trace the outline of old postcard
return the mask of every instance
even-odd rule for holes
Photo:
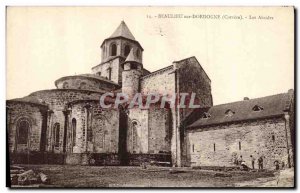
[[[233,188],[248,187],[294,187],[295,148],[294,39],[294,7],[58,7],[20,7],[8,6],[6,10],[6,32],[7,90],[6,111],[8,168],[7,173],[7,186],[15,188],[41,187],[54,188],[73,188],[82,187],[113,188],[202,187],[216,188],[227,187]]]

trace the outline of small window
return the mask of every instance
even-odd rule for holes
[[[111,80],[112,68],[110,67],[107,69],[108,73],[108,80]]]
[[[95,73],[99,76],[101,76],[101,72],[99,72]]]
[[[229,117],[234,115],[236,113],[230,109],[228,109],[225,113],[225,115]]]
[[[130,46],[128,45],[126,45],[124,51],[124,55],[127,57],[129,55],[130,51]]]
[[[262,111],[263,109],[263,107],[256,105],[251,109],[254,111]]]
[[[239,142],[239,150],[241,150],[241,142]]]
[[[77,125],[76,120],[74,117],[72,120],[72,131],[73,133],[72,138],[73,138],[72,141],[74,147],[76,143],[76,127]]]
[[[275,142],[275,137],[276,136],[272,135],[272,141]]]
[[[116,44],[112,43],[114,44],[111,44],[110,49],[110,56],[116,56],[117,54],[117,48]]]
[[[194,153],[194,143],[192,146],[192,150]]]
[[[216,151],[216,147],[215,143],[213,144],[214,152]]]
[[[140,51],[141,50],[137,49],[136,54],[136,55],[139,59],[140,55]]]
[[[205,112],[204,113],[202,117],[205,118],[210,118],[211,116],[209,113]]]

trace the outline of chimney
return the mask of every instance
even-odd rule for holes
[[[248,97],[244,97],[244,100],[249,100],[249,98]]]

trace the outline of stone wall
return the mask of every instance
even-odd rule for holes
[[[264,168],[274,169],[274,161],[277,160],[286,164],[287,164],[287,143],[285,123],[284,117],[271,119],[248,122],[226,125],[215,126],[194,130],[189,130],[187,134],[187,150],[188,154],[187,157],[191,166],[234,166],[234,157],[238,157],[242,156],[248,166],[251,166],[250,154],[256,159],[255,167],[258,168],[257,160],[260,156],[264,156]]]
[[[290,154],[294,155],[295,153],[295,142],[296,138],[295,123],[295,105],[294,92],[291,88],[288,93],[289,93],[290,101],[290,109],[288,114],[289,116],[289,123],[291,139],[290,144],[292,146],[291,149],[292,153]],[[294,164],[296,160],[295,161],[295,156],[292,156],[291,158],[291,162],[292,166]]]
[[[123,69],[120,64],[124,62],[124,58],[120,57],[115,57],[106,62],[96,66],[92,68],[92,72],[95,74],[100,72],[102,77],[109,78],[109,69],[111,69],[111,81],[112,81],[118,84],[122,84],[122,73]]]
[[[129,112],[128,119],[127,140],[127,151],[130,153],[148,153],[149,147],[148,140],[149,130],[148,132],[149,125],[148,127],[149,121],[148,109],[131,108]]]
[[[147,153],[151,154],[164,153],[170,153],[171,149],[170,147],[171,139],[171,133],[172,127],[170,109],[163,109],[152,107],[149,109],[137,109],[139,108],[130,109],[128,120],[129,126],[128,124],[127,137],[127,149],[129,153],[138,154],[143,154]]]
[[[70,153],[66,155],[65,163],[71,165],[83,165],[102,166],[115,166],[120,165],[120,160],[118,154],[110,153],[87,153],[89,154],[81,153]]]
[[[99,101],[89,101],[88,103],[92,106],[87,110],[86,106],[86,102],[84,101],[80,103],[76,103],[72,105],[72,112],[70,116],[69,137],[69,147],[73,153],[84,153],[86,145],[86,138],[87,140],[87,151],[94,153],[118,153],[119,129],[119,111],[115,109],[100,109]],[[76,129],[73,130],[72,126],[72,119],[76,120]],[[75,144],[73,144],[73,138],[71,137],[75,137]],[[89,111],[89,118],[87,118],[87,111]],[[77,132],[74,136],[73,133],[74,130]]]
[[[129,159],[128,165],[133,166],[140,166],[143,164],[152,164],[162,166],[171,166],[171,156],[170,154],[166,154],[162,153],[160,154],[132,154],[128,155],[128,159]]]
[[[49,109],[53,111],[53,112],[49,118],[48,125],[48,130],[47,134],[48,144],[47,150],[56,153],[63,152],[64,148],[64,138],[66,119],[64,112],[67,108],[67,104],[73,101],[78,100],[87,100],[91,98],[100,98],[101,93],[92,91],[88,91],[72,89],[55,89],[51,90],[45,90],[35,92],[29,95],[36,98],[41,102],[43,102],[49,106]],[[53,129],[58,123],[60,128],[59,135],[59,144],[57,147],[54,143],[54,135],[55,133]]]
[[[7,129],[8,135],[9,151],[11,152],[15,151],[16,152],[41,151],[41,141],[43,121],[46,117],[45,116],[46,111],[47,113],[47,108],[32,104],[28,103],[18,102],[7,102]],[[23,120],[27,121],[29,124],[29,129],[28,140],[26,144],[18,144],[17,141],[18,136],[17,133],[17,127],[18,123]]]
[[[154,108],[149,109],[149,153],[162,153],[162,152],[166,153],[170,153],[171,151],[171,147],[172,127],[171,116],[170,109],[164,109],[156,108],[152,107]]]
[[[141,83],[140,81],[141,87],[141,92],[146,95],[147,94],[152,93],[156,93],[165,94],[165,93],[169,94],[173,94],[175,91],[175,77],[174,73],[169,73],[173,71],[173,67],[171,66],[165,68],[152,73],[141,78]]]
[[[129,98],[129,100],[133,98],[133,96],[137,93],[139,93],[139,88],[140,84],[139,83],[141,74],[142,74],[141,70],[136,70],[130,69],[132,70],[127,70],[123,71],[122,76],[122,93],[127,94]]]
[[[178,69],[178,76],[179,88],[178,88],[180,93],[193,93],[197,94],[195,99],[194,104],[200,105],[202,107],[212,106],[213,104],[211,90],[211,82],[209,78],[195,57],[193,57],[177,62],[175,62],[175,64]],[[184,109],[182,112],[182,117],[185,117],[188,113],[192,111],[194,109]]]
[[[32,151],[30,152],[16,152],[10,153],[10,163],[13,164],[55,164],[64,164],[65,162],[65,154],[61,153],[57,154],[49,152]]]
[[[194,101],[193,104],[198,105],[203,108],[204,107],[209,107],[213,105],[211,90],[211,81],[208,76],[195,57],[191,57],[174,63],[176,67],[177,71],[178,91],[180,93],[188,93],[190,94],[195,92],[196,96]],[[187,155],[186,148],[186,142],[184,141],[185,131],[184,129],[180,129],[180,152],[182,165],[186,165],[188,164],[186,159]],[[185,102],[186,107],[181,109],[179,113],[180,120],[182,120],[194,110],[193,108],[187,108],[190,102],[190,98],[186,98],[186,104]],[[190,97],[191,95],[187,96]]]

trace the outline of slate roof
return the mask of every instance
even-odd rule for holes
[[[283,115],[285,111],[289,110],[291,102],[289,93],[280,94],[253,99],[224,104],[218,105],[211,107],[206,111],[211,116],[208,118],[203,118],[203,112],[199,119],[186,128],[198,128],[204,126],[220,124],[257,119],[264,118],[273,117]],[[264,109],[260,111],[253,111],[253,108],[257,105]],[[227,110],[231,110],[232,114],[226,115]]]
[[[133,35],[130,31],[128,27],[124,21],[121,22],[121,23],[111,36],[108,38],[122,37],[133,40],[135,40],[134,36]]]
[[[6,101],[9,102],[21,102],[33,104],[44,106],[47,106],[47,104],[39,100],[35,97],[31,96],[25,96],[27,97],[13,99],[9,100]]]
[[[90,78],[106,82],[112,84],[119,86],[120,86],[120,85],[112,81],[107,79],[104,77],[94,74],[78,74],[80,75],[76,75],[66,76],[62,77],[55,81],[55,85],[57,86],[58,82],[66,79],[71,78],[81,77]]]
[[[137,44],[142,50],[142,51],[144,50],[138,41],[136,41],[134,36],[133,35],[130,31],[128,27],[124,21],[121,22],[121,23],[111,36],[105,39],[104,40],[101,45],[101,47],[102,47],[105,41],[111,39],[118,38],[122,38],[133,42]]]

